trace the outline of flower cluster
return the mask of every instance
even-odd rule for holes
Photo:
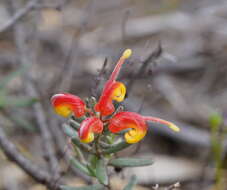
[[[126,92],[126,88],[124,84],[120,82],[116,81],[118,75],[120,70],[126,59],[127,59],[131,56],[132,52],[129,48],[123,52],[123,53],[115,67],[109,79],[105,84],[101,95],[99,99],[92,108],[87,106],[85,102],[77,96],[70,94],[66,93],[62,93],[54,95],[51,99],[52,106],[53,106],[56,113],[64,117],[69,117],[72,115],[78,118],[83,118],[79,128],[78,133],[80,140],[84,143],[88,143],[92,142],[95,138],[95,134],[99,134],[103,133],[107,129],[112,133],[117,133],[124,132],[125,141],[130,144],[139,142],[146,135],[148,128],[147,122],[154,122],[162,124],[167,126],[176,132],[180,131],[178,127],[172,123],[158,118],[147,116],[143,116],[137,113],[124,111],[116,111],[113,101],[121,102],[124,100]]]

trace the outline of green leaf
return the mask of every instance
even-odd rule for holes
[[[92,149],[92,147],[87,144],[81,143],[79,138],[76,132],[75,137],[72,138],[72,143],[82,149],[83,151],[91,153],[95,153]]]
[[[80,127],[80,123],[79,123],[76,121],[72,119],[69,120],[69,125],[76,130],[78,130]]]
[[[81,187],[77,187],[63,186],[59,187],[63,190],[103,190],[104,189],[103,185],[99,184],[96,184],[94,185],[85,186]]]
[[[86,166],[78,161],[77,159],[73,158],[72,157],[70,161],[72,165],[73,166],[83,173],[87,175],[91,175],[87,167],[88,166]]]
[[[98,160],[98,157],[96,155],[92,154],[91,154],[88,160],[89,165],[88,163],[87,167],[91,174],[93,174],[94,177],[96,177],[96,168]]]
[[[96,168],[97,163],[98,161],[98,157],[95,155],[91,155],[89,159],[89,161],[92,167],[95,168]]]
[[[91,165],[87,165],[87,169],[88,169],[90,174],[94,177],[96,177],[96,171]]]
[[[122,141],[116,144],[114,144],[109,148],[103,151],[104,154],[108,154],[115,153],[124,149],[130,146],[131,144],[126,143],[128,142]]]
[[[105,163],[103,159],[99,159],[97,163],[96,174],[96,175],[98,179],[101,184],[108,185],[108,179],[107,170],[106,172],[107,166],[106,167]]]
[[[125,186],[123,190],[132,190],[133,188],[137,183],[137,178],[134,174],[129,180],[128,184]]]
[[[73,128],[66,124],[63,124],[63,127],[62,125],[64,133],[69,137],[73,138],[77,138],[78,137],[77,133]]]
[[[72,138],[72,143],[80,148],[84,151],[89,152],[93,152],[92,148],[87,144],[80,142],[80,139],[79,139],[77,131],[73,129],[73,128],[66,124],[63,124],[63,130],[66,135],[71,138]]]
[[[86,116],[78,117],[80,118],[73,116],[72,115],[72,119],[78,122],[79,123],[81,123],[84,119],[88,118]]]
[[[113,144],[115,140],[116,135],[112,133],[108,133],[110,132],[107,130],[105,136],[106,134],[106,138],[109,144]]]
[[[96,170],[98,159],[98,157],[96,155],[92,154],[91,154],[89,158],[89,162],[88,160],[89,164],[88,163],[87,167],[91,174],[93,174],[94,177],[96,177]]]
[[[154,164],[152,163],[154,162],[150,159],[134,158],[116,158],[118,159],[114,159],[109,162],[109,166],[110,165],[118,167],[133,167],[146,166]]]

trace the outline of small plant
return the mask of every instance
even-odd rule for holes
[[[222,190],[225,189],[225,184],[224,177],[225,179],[224,165],[225,159],[224,154],[225,156],[224,145],[224,141],[227,136],[227,131],[225,131],[226,127],[225,125],[223,116],[219,113],[214,113],[210,116],[209,120],[210,118],[211,137],[211,153],[214,161],[215,167],[215,183],[216,187],[218,190]]]
[[[147,132],[148,128],[147,122],[153,122],[165,125],[177,132],[180,131],[178,127],[172,123],[161,119],[149,116],[143,116],[134,112],[123,111],[122,105],[115,108],[113,101],[121,102],[124,100],[126,92],[126,88],[123,83],[116,81],[117,77],[122,66],[132,53],[131,49],[127,49],[123,53],[115,67],[109,79],[105,84],[101,95],[98,101],[93,97],[89,98],[84,101],[77,96],[66,93],[55,94],[51,99],[52,105],[56,113],[64,117],[69,118],[68,123],[63,125],[66,135],[70,137],[72,145],[75,151],[75,157],[72,158],[72,164],[82,172],[97,179],[97,184],[78,188],[74,187],[62,186],[62,190],[86,190],[111,189],[108,171],[109,167],[115,167],[119,168],[151,165],[153,162],[149,159],[123,158],[116,158],[116,153],[143,139]],[[124,190],[131,190],[136,183],[136,177],[133,175]],[[121,138],[123,134],[125,138]]]

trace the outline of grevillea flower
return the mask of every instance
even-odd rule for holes
[[[102,94],[98,102],[95,107],[95,109],[96,111],[101,113],[102,116],[107,116],[113,113],[115,109],[113,104],[112,101],[114,100],[118,102],[119,102],[123,101],[126,93],[126,88],[124,84],[120,82],[117,82],[116,79],[118,75],[122,65],[124,64],[125,60],[131,56],[132,52],[130,49],[128,49],[124,51],[113,71],[109,79],[106,83],[102,92]]]
[[[92,142],[94,139],[94,133],[102,133],[103,129],[103,124],[102,122],[99,118],[95,117],[90,117],[84,120],[83,121],[80,126],[78,133],[80,138],[82,142],[87,143]]]
[[[80,117],[85,115],[85,103],[77,96],[71,94],[63,93],[61,94],[57,94],[53,96],[52,95],[51,101],[52,105],[54,108],[55,112],[59,115],[63,116],[64,117],[68,117],[73,113],[76,117]]]
[[[115,112],[115,108],[112,101],[120,102],[124,100],[126,92],[126,88],[124,84],[120,82],[116,81],[118,75],[122,66],[125,62],[125,60],[131,56],[132,52],[129,48],[123,52],[123,53],[115,67],[108,81],[106,82],[99,100],[96,105],[87,103],[87,109],[85,103],[78,97],[74,95],[70,94],[63,93],[54,95],[51,99],[52,106],[55,108],[56,113],[64,117],[68,117],[72,114],[77,117],[85,116],[86,112],[86,117],[81,123],[78,132],[79,137],[81,141],[85,143],[89,143],[93,141],[95,137],[94,133],[102,133],[104,125],[103,123],[108,126],[110,132],[117,133],[126,130],[124,136],[127,143],[136,143],[143,139],[147,132],[148,128],[147,122],[154,122],[166,125],[173,130],[177,132],[180,131],[178,127],[172,123],[158,118],[147,116],[143,116],[139,114],[132,112],[118,112],[117,114],[113,114],[110,119],[103,120],[103,116],[108,116]],[[97,114],[98,111],[101,114]]]
[[[147,132],[148,127],[146,122],[153,122],[163,124],[167,126],[173,130],[177,132],[179,131],[179,128],[175,125],[172,123],[158,118],[147,116],[143,116],[139,114],[132,112],[119,112],[112,118],[110,119],[109,126],[109,130],[113,133],[117,133],[121,131],[126,129],[130,129],[129,131],[125,133],[125,139],[127,143],[136,143],[143,139]]]

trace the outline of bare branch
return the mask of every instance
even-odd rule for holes
[[[41,168],[36,165],[32,162],[26,158],[19,152],[15,146],[6,136],[1,126],[0,128],[0,146],[4,152],[8,159],[14,162],[28,174],[33,178],[40,183],[48,186],[49,187],[53,187],[53,185],[51,185],[51,177],[48,172]],[[57,189],[59,188],[58,186]]]
[[[91,92],[92,96],[97,97],[98,92],[98,88],[102,77],[104,76],[106,69],[106,68],[108,61],[106,57],[105,59],[101,69],[98,74],[94,79],[94,81],[91,88]]]
[[[54,4],[52,3],[48,4],[44,3],[40,4],[37,4],[33,7],[36,9],[52,9],[61,10],[64,5],[65,5],[70,1],[68,0],[62,0],[59,2]]]
[[[2,33],[8,30],[9,29],[21,19],[25,16],[31,11],[34,9],[43,9],[47,8],[61,10],[62,8],[69,0],[63,0],[59,3],[55,4],[39,4],[40,0],[30,0],[24,7],[19,10],[7,21],[1,26],[0,27],[0,33]]]
[[[50,163],[50,167],[52,174],[57,174],[54,177],[58,178],[59,174],[58,163],[57,159],[55,156],[53,140],[49,130],[46,118],[45,113],[41,104],[42,103],[36,103],[33,107],[35,115],[41,134],[43,147],[48,159],[49,163]],[[31,52],[26,42],[26,29],[23,23],[17,23],[14,28],[15,41],[17,48],[17,52],[18,50],[20,64],[27,66],[31,65],[34,61],[31,56]],[[30,72],[27,72],[25,77],[25,82],[27,94],[32,97],[39,97],[36,89],[33,83],[32,82],[32,77]],[[17,10],[20,6],[20,4],[18,0],[12,0],[12,5],[11,5],[14,11]]]
[[[43,147],[46,154],[47,160],[48,160],[50,164],[50,168],[53,175],[55,174],[57,175],[53,177],[59,178],[59,168],[57,159],[55,155],[54,146],[52,136],[50,133],[46,118],[45,113],[41,104],[42,103],[36,103],[33,107],[35,115],[41,134]],[[33,83],[28,82],[27,87],[27,92],[28,92],[30,96],[37,97],[37,93],[36,90],[32,84]]]
[[[72,35],[72,39],[63,64],[61,67],[62,67],[56,75],[56,77],[54,77],[51,87],[47,90],[51,92],[56,91],[56,87],[57,89],[57,91],[67,91],[69,90],[72,83],[72,79],[73,79],[75,73],[74,73],[76,69],[75,68],[77,64],[75,64],[74,60],[76,60],[80,54],[79,49],[80,49],[79,46],[78,39],[75,38],[75,36],[81,34],[85,33],[86,30],[89,23],[88,22],[90,15],[92,11],[91,11],[93,7],[93,3],[92,1],[88,1],[84,9],[84,16],[80,23],[80,25],[77,32],[76,32]],[[64,75],[61,74],[64,73]]]
[[[11,17],[8,21],[7,20],[5,24],[2,24],[4,25],[0,27],[0,33],[4,32],[14,25],[15,23],[23,17],[30,11],[31,11],[40,0],[30,0],[27,4],[13,15],[12,18]]]
[[[127,89],[128,93],[129,93],[135,81],[139,78],[144,75],[146,70],[150,63],[157,59],[161,56],[162,52],[162,49],[160,41],[158,45],[158,47],[154,50],[156,51],[152,51],[148,57],[144,60],[140,68],[137,73],[136,73],[134,77],[132,77],[130,81],[129,81],[127,85]]]
[[[209,122],[209,116],[216,111],[211,107],[205,97],[203,100],[198,99],[197,102],[195,97],[194,101],[190,101],[190,103],[187,103],[186,99],[179,91],[174,85],[173,79],[170,77],[166,75],[161,75],[154,78],[153,83],[155,87],[170,104],[177,115],[181,120],[188,121],[193,121],[201,125],[205,124],[209,125],[208,120]]]

